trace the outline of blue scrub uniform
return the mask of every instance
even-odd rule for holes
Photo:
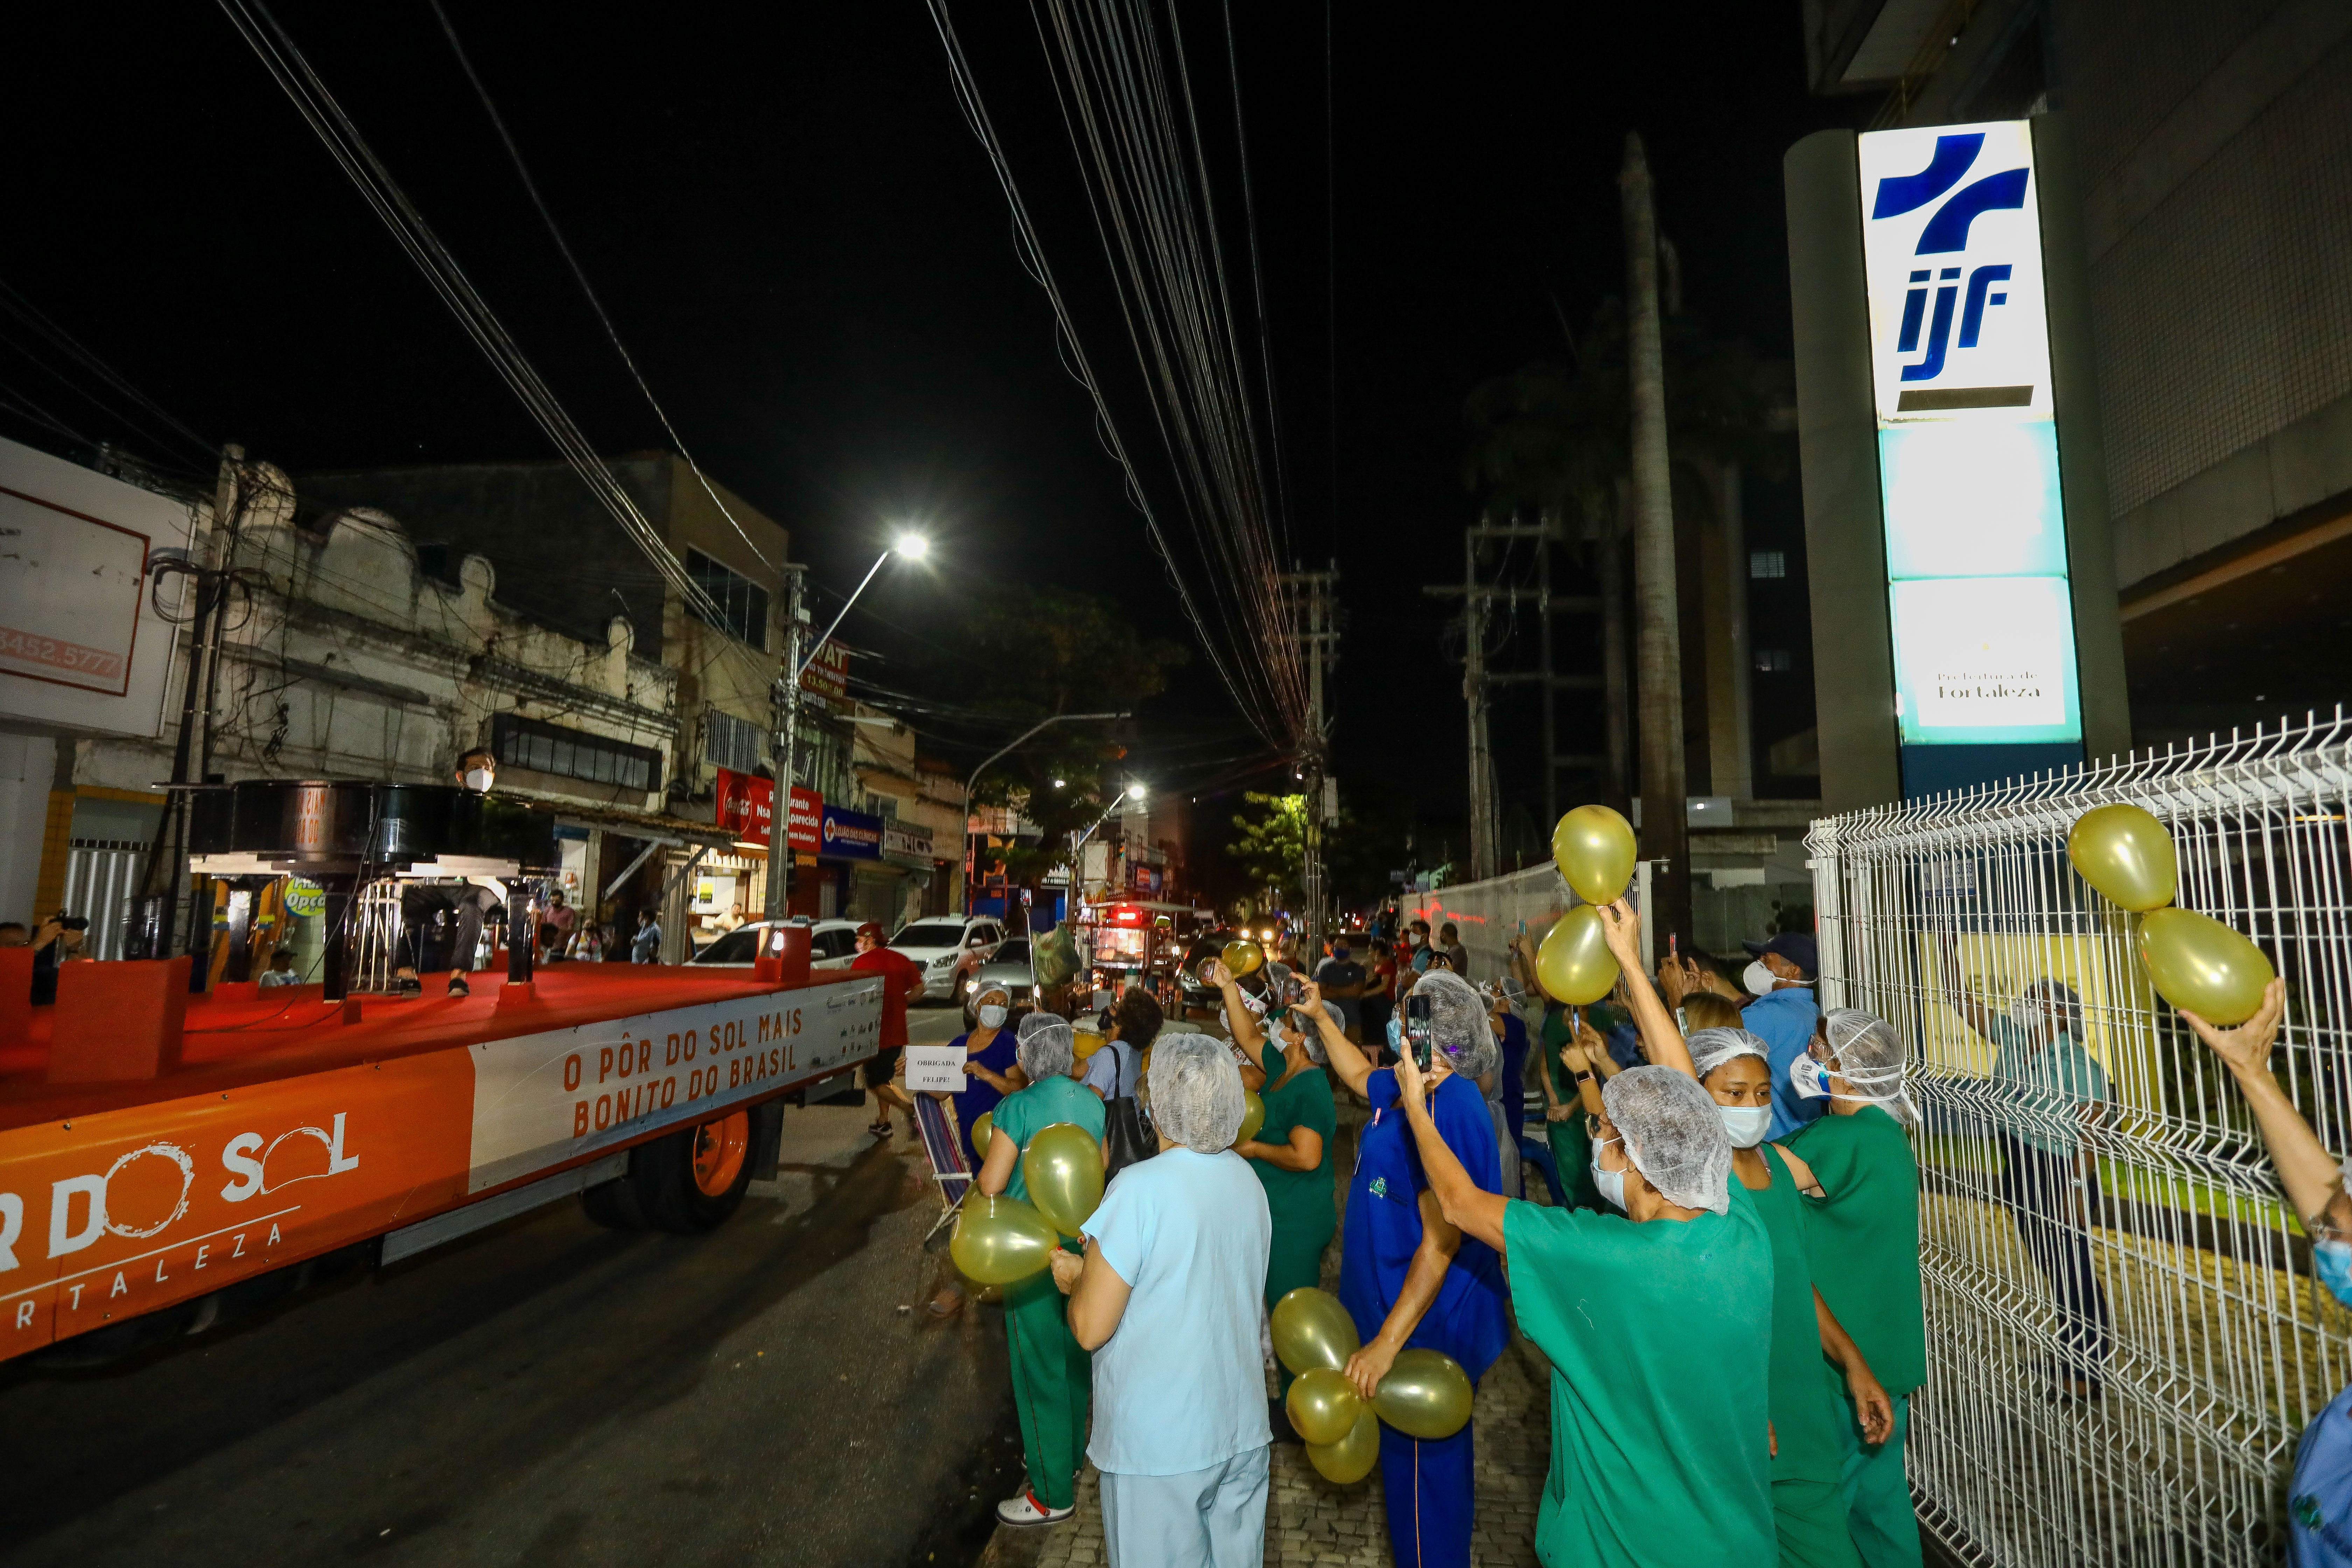
[[[1373,1119],[1364,1127],[1346,1210],[1339,1295],[1365,1342],[1379,1332],[1403,1284],[1423,1233],[1417,1199],[1427,1184],[1412,1130],[1400,1106],[1393,1070],[1372,1072],[1365,1088]],[[1413,1440],[1382,1423],[1381,1461],[1393,1557],[1398,1568],[1465,1568],[1469,1563],[1475,1490],[1471,1423],[1451,1437],[1434,1442]],[[1475,1386],[1508,1342],[1505,1281],[1498,1255],[1484,1243],[1465,1235],[1440,1291],[1406,1343],[1438,1350],[1460,1363]],[[1475,1082],[1454,1075],[1432,1096],[1431,1115],[1442,1137],[1479,1187],[1499,1193],[1501,1177],[1493,1119]]]

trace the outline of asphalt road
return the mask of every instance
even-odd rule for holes
[[[976,1556],[1021,1470],[998,1310],[978,1306],[940,1325],[921,1311],[945,1260],[919,1245],[940,1210],[926,1163],[899,1138],[877,1146],[861,1131],[869,1109],[789,1110],[780,1180],[759,1184],[727,1226],[698,1238],[603,1231],[569,1201],[393,1267],[319,1288],[253,1319],[92,1372],[0,1371],[0,1561],[11,1565],[151,1562],[192,1567],[377,1562],[422,1564],[963,1563]],[[913,1037],[944,1042],[960,1023],[952,1011],[917,1009]]]

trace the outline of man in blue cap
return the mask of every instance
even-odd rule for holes
[[[1742,943],[1752,958],[1741,979],[1754,999],[1744,1005],[1743,1026],[1766,1042],[1772,1076],[1772,1119],[1766,1139],[1778,1140],[1805,1126],[1821,1115],[1825,1102],[1799,1096],[1790,1079],[1790,1063],[1807,1052],[1820,1014],[1813,989],[1818,972],[1816,939],[1810,933],[1783,931],[1760,942]]]

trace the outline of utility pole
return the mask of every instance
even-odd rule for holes
[[[1594,773],[1603,762],[1597,754],[1559,752],[1555,695],[1562,689],[1593,689],[1601,679],[1590,674],[1561,674],[1556,669],[1551,619],[1558,613],[1599,613],[1602,603],[1592,595],[1562,595],[1552,592],[1549,545],[1563,538],[1559,518],[1548,514],[1536,524],[1477,524],[1465,530],[1465,577],[1463,585],[1425,585],[1423,593],[1438,598],[1461,595],[1465,604],[1465,697],[1469,710],[1472,880],[1499,873],[1497,794],[1492,755],[1489,687],[1536,682],[1541,694],[1544,755],[1543,784],[1546,836],[1559,813],[1557,777],[1561,769]],[[1539,662],[1538,670],[1494,672],[1486,668],[1484,638],[1490,604],[1534,603],[1539,625]],[[1481,584],[1476,574],[1477,551],[1485,542],[1533,540],[1538,554],[1538,586],[1530,589]]]
[[[1621,185],[1628,268],[1628,351],[1632,401],[1631,442],[1642,761],[1642,854],[1657,864],[1651,885],[1655,910],[1643,911],[1644,930],[1690,935],[1689,876],[1675,530],[1664,384],[1662,328],[1658,292],[1659,254],[1651,176],[1639,134],[1628,133]]]
[[[1323,849],[1324,829],[1337,814],[1330,809],[1327,773],[1328,763],[1328,723],[1326,714],[1325,673],[1337,665],[1338,617],[1335,598],[1339,572],[1334,559],[1324,572],[1297,571],[1282,575],[1281,584],[1298,592],[1303,603],[1293,607],[1307,627],[1298,637],[1303,646],[1308,679],[1308,721],[1301,759],[1304,790],[1302,876],[1307,909],[1304,952],[1310,974],[1320,955],[1328,894]]]
[[[789,880],[794,855],[790,841],[790,817],[797,732],[798,695],[803,626],[808,616],[802,599],[806,567],[788,563],[784,567],[786,646],[781,673],[773,690],[777,752],[773,769],[770,840],[764,919],[774,923],[788,919]]]

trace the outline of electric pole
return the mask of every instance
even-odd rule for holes
[[[1335,795],[1327,776],[1328,762],[1328,721],[1326,714],[1325,673],[1337,665],[1338,616],[1335,596],[1339,574],[1335,559],[1323,573],[1298,571],[1282,575],[1281,583],[1300,596],[1293,611],[1307,628],[1298,637],[1305,656],[1308,686],[1308,722],[1301,758],[1304,792],[1302,868],[1306,909],[1304,955],[1309,975],[1319,960],[1328,893],[1323,851],[1324,828],[1336,817]]]
[[[770,839],[764,913],[765,920],[774,923],[788,919],[789,881],[793,854],[790,840],[790,818],[797,733],[798,673],[802,659],[803,626],[808,616],[802,599],[806,567],[788,563],[783,569],[785,595],[785,646],[782,671],[774,688],[776,757],[773,768]]]
[[[1659,254],[1650,174],[1639,135],[1629,132],[1621,183],[1628,270],[1628,353],[1631,387],[1631,441],[1640,716],[1642,821],[1639,838],[1643,858],[1657,863],[1650,890],[1656,910],[1643,911],[1645,931],[1689,935],[1689,871],[1675,531],[1664,383],[1662,327],[1658,292]]]

